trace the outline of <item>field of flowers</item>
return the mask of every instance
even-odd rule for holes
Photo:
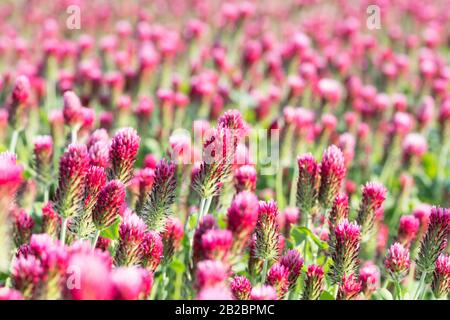
[[[95,0],[5,1],[0,2],[0,299],[123,299],[352,300],[448,299],[450,288],[450,157],[450,0],[375,0],[371,1],[315,0],[257,0],[251,1],[177,0],[107,1]]]

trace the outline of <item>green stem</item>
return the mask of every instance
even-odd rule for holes
[[[66,232],[68,220],[67,218],[63,218],[62,221],[61,227],[60,240],[61,244],[63,245],[65,244]]]
[[[21,130],[15,129],[12,134],[12,136],[9,149],[10,152],[15,153],[16,146],[17,144],[18,138],[20,131]]]
[[[262,272],[261,275],[261,281],[264,285],[266,279],[266,275],[268,267],[268,260],[266,259],[264,259]]]
[[[93,248],[95,248],[99,238],[100,234],[100,230],[97,230],[93,239],[92,246],[93,244]]]
[[[424,290],[425,281],[427,273],[426,272],[422,272],[418,287],[417,288],[416,292],[414,296],[414,300],[418,300],[422,297]]]

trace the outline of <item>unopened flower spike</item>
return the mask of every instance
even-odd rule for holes
[[[177,182],[175,171],[176,167],[175,164],[164,159],[162,159],[155,169],[155,175],[152,189],[146,200],[146,201],[140,213],[150,230],[154,230],[159,232],[163,230],[167,219],[171,213],[171,208],[174,201]]]
[[[334,145],[332,145],[324,151],[322,159],[320,163],[320,180],[319,197],[319,201],[323,208],[330,208],[335,198],[341,187],[343,181],[346,175],[346,170],[344,157],[342,152],[339,148]]]
[[[116,179],[121,181],[122,183],[127,184],[132,177],[132,172],[140,144],[140,138],[135,130],[131,128],[123,128],[118,130],[112,139],[109,151],[109,157],[111,162],[112,176]]]

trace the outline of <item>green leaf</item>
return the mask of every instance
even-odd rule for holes
[[[380,288],[382,289],[377,290],[377,294],[382,298],[380,299],[387,300],[393,300],[393,297],[390,291],[385,288]]]
[[[335,300],[334,296],[329,292],[327,291],[323,291],[320,297],[320,300]]]
[[[290,234],[293,239],[296,246],[300,245],[305,239],[309,239],[313,241],[320,249],[325,250],[329,247],[327,243],[323,241],[309,229],[303,226],[298,226],[292,229]]]
[[[437,174],[438,165],[438,161],[436,155],[433,153],[426,153],[423,157],[423,166],[424,170],[428,177],[433,178],[435,178]]]
[[[184,263],[178,259],[173,259],[173,260],[170,265],[170,268],[176,272],[177,273],[184,273],[186,268]]]
[[[119,232],[120,218],[118,218],[115,223],[114,223],[109,227],[101,231],[100,235],[105,238],[115,240],[119,238]]]
[[[8,280],[9,274],[10,273],[5,272],[0,272],[0,283],[2,283],[6,282],[7,278]]]

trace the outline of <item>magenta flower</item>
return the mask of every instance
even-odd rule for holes
[[[60,224],[60,218],[53,208],[53,204],[52,202],[48,202],[43,206],[42,211],[42,223],[41,225],[43,234],[44,233],[46,233],[56,238],[59,234]]]
[[[280,264],[286,268],[289,272],[289,278],[288,276],[289,284],[289,288],[292,289],[296,286],[298,278],[299,278],[304,262],[304,261],[300,254],[298,250],[292,249],[287,252],[280,260]]]
[[[348,219],[349,209],[348,196],[344,193],[338,193],[335,198],[328,218],[328,224],[331,235],[331,241],[334,235],[334,230],[337,225],[346,219]]]
[[[357,297],[357,295],[361,292],[362,288],[362,285],[360,281],[352,274],[348,276],[345,275],[343,276],[338,288],[338,291],[336,299],[339,300],[351,300]]]
[[[215,260],[205,260],[197,263],[196,280],[196,287],[200,290],[207,287],[213,287],[217,285],[224,284],[229,274],[229,267],[221,261]]]
[[[320,165],[320,176],[319,201],[324,208],[330,208],[333,202],[335,197],[339,191],[346,174],[346,169],[345,164],[344,157],[341,150],[333,144],[325,150]]]
[[[201,240],[202,256],[207,259],[214,259],[219,260],[226,261],[230,250],[232,245],[233,238],[232,237],[232,233],[228,230],[210,229],[203,234]]]
[[[258,218],[255,232],[256,236],[256,243],[255,250],[256,256],[263,260],[268,260],[268,261],[276,259],[279,255],[279,237],[277,220],[278,210],[276,203],[273,200],[268,202],[260,201],[258,211]]]
[[[169,261],[172,257],[174,253],[178,250],[182,239],[184,235],[183,225],[179,219],[174,217],[171,217],[167,219],[165,227],[163,233],[162,231],[162,236],[164,248],[164,257],[165,261]]]
[[[236,276],[232,281],[230,285],[231,291],[233,295],[233,297],[237,300],[249,300],[252,288],[251,281],[244,276]]]
[[[153,231],[148,231],[150,232],[145,233],[139,247],[141,258],[140,256],[142,265],[149,269],[150,271],[154,272],[157,268],[162,260],[163,256],[166,257],[164,253],[164,247],[163,242],[161,236],[157,233]]]
[[[254,287],[251,291],[250,298],[250,300],[277,300],[277,292],[275,288],[269,285],[261,285],[263,286],[258,286]]]
[[[277,298],[282,301],[289,289],[289,277],[290,273],[288,268],[281,264],[277,262],[277,263],[273,264],[267,273],[267,277],[266,282],[270,285],[275,288],[277,292]]]
[[[311,264],[313,265],[309,265],[307,270],[302,298],[302,300],[318,300],[322,294],[323,288],[324,272],[322,266]]]
[[[208,214],[202,217],[199,222],[197,227],[194,233],[193,242],[193,258],[194,264],[199,261],[205,259],[203,248],[202,239],[203,235],[210,230],[218,228],[216,220],[213,216]]]
[[[13,212],[14,218],[14,230],[13,234],[15,243],[17,247],[28,242],[31,236],[33,227],[35,223],[31,215],[27,213],[24,209],[19,209]]]
[[[362,290],[366,296],[367,298],[371,294],[379,287],[380,283],[380,272],[377,266],[371,261],[367,261],[362,267],[359,272],[359,278],[361,282],[362,286]]]
[[[195,299],[198,300],[232,300],[233,296],[229,289],[226,285],[220,284],[219,285],[211,287],[206,287],[200,290]]]
[[[11,300],[23,300],[23,298],[22,294],[18,291],[14,289],[5,287],[0,287],[0,301]]]
[[[141,212],[140,213],[150,230],[154,230],[159,232],[162,231],[171,212],[171,207],[175,200],[175,194],[177,182],[175,171],[176,167],[174,163],[162,159],[158,164],[155,170],[155,175],[151,191],[145,202]]]
[[[435,265],[435,269],[433,275],[432,288],[434,295],[438,298],[447,296],[450,291],[450,257],[445,254],[441,254],[436,261]]]
[[[364,240],[366,240],[373,234],[374,228],[376,213],[381,207],[386,197],[387,190],[382,184],[375,182],[369,182],[363,186],[362,191],[362,200],[358,211],[357,222],[361,227],[362,235],[363,233]]]
[[[319,166],[312,154],[308,153],[300,156],[297,159],[298,166],[299,172],[299,177],[297,181],[297,205],[300,209],[303,219],[308,219],[310,211],[315,205],[318,198],[319,186],[320,180],[320,171]]]
[[[421,243],[416,262],[419,273],[420,274],[424,272],[427,274],[433,272],[437,258],[446,250],[448,241],[450,226],[450,210],[445,208],[433,207],[430,215],[428,229]]]
[[[8,114],[8,119],[11,126],[13,128],[16,130],[25,128],[26,123],[27,111],[29,99],[31,95],[31,87],[29,79],[25,75],[20,75],[15,81],[10,99],[7,104]]]
[[[420,134],[414,133],[409,133],[405,138],[402,144],[403,156],[403,160],[407,165],[413,161],[417,161],[422,159],[428,148],[427,142],[424,136]]]
[[[95,253],[91,249],[89,253],[74,253],[67,264],[72,268],[68,270],[67,279],[67,285],[70,297],[75,300],[108,300],[114,298],[114,286],[110,277],[111,267],[105,260],[105,259]]]
[[[399,228],[397,237],[397,241],[399,242],[406,247],[409,247],[416,237],[418,231],[420,226],[420,221],[413,215],[405,215],[400,218]]]
[[[256,188],[256,184],[257,174],[255,167],[251,165],[244,165],[234,170],[234,183],[236,191],[236,192],[247,191],[254,192]]]
[[[134,181],[136,180],[138,187],[138,197],[136,205],[136,211],[140,213],[143,208],[147,195],[151,192],[152,188],[155,178],[155,171],[150,168],[142,168],[144,169],[139,169],[135,172],[133,180]]]
[[[227,212],[227,228],[232,232],[235,239],[234,244],[235,253],[245,246],[256,226],[258,218],[258,199],[252,192],[244,191],[237,194],[233,200],[230,207]]]
[[[53,150],[53,140],[51,136],[38,136],[34,138],[33,143],[34,166],[37,174],[42,183],[47,184],[51,177],[51,172],[50,172],[52,164]]]
[[[398,281],[402,279],[406,275],[409,270],[410,265],[410,261],[409,250],[401,245],[400,243],[396,242],[389,249],[384,263],[387,270],[392,277]]]
[[[93,218],[94,223],[98,230],[102,230],[107,228],[116,222],[119,216],[121,209],[124,204],[125,198],[125,186],[121,181],[117,180],[112,180],[105,185],[99,192],[97,201],[94,207],[92,212]]]
[[[358,255],[359,257],[361,234],[360,227],[355,223],[351,223],[346,220],[337,225],[334,231],[334,242],[331,255],[333,262],[332,266],[330,269],[332,279],[336,284],[341,280],[344,275],[354,274],[358,271],[359,261]]]
[[[4,215],[6,216],[6,212],[7,208],[10,208],[15,196],[15,195],[23,180],[22,175],[23,167],[17,163],[15,154],[8,152],[0,153],[0,203],[1,213],[0,218]]]
[[[42,276],[44,271],[42,266],[39,260],[33,255],[28,255],[26,256],[20,256],[15,259],[12,266],[11,277],[14,288],[21,292],[24,298],[30,299],[36,295],[38,287],[38,284]]]
[[[109,156],[112,168],[112,173],[115,179],[122,181],[126,185],[132,177],[132,169],[139,149],[140,139],[135,130],[131,128],[123,128],[118,130],[112,139],[109,151]]]
[[[152,287],[153,281],[153,274],[146,270],[138,267],[121,267],[113,270],[111,274],[111,281],[113,285],[114,289],[114,299],[121,300],[134,300],[145,299],[150,293]]]
[[[59,166],[59,177],[58,186],[56,191],[54,204],[57,211],[64,219],[71,218],[79,214],[82,209],[82,202],[84,198],[84,188],[85,178],[88,170],[89,160],[86,147],[85,145],[77,144],[70,144],[65,153],[61,156]]]
[[[65,124],[72,127],[77,126],[81,126],[83,119],[83,115],[82,106],[81,102],[79,98],[75,93],[71,91],[65,92],[63,97],[64,99],[63,115]]]
[[[88,146],[88,151],[91,165],[106,168],[110,167],[109,166],[109,143],[104,141],[98,141],[90,146],[89,148]]]
[[[115,261],[117,265],[128,266],[135,265],[141,261],[140,247],[145,235],[147,226],[143,220],[133,213],[129,213],[124,215],[123,220],[119,227],[119,243],[116,250]]]

